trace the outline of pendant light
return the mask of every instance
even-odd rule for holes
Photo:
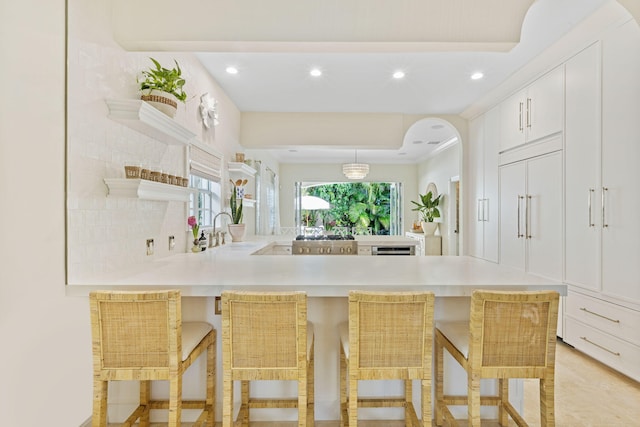
[[[343,164],[342,166],[343,174],[349,179],[357,180],[362,179],[368,174],[369,170],[369,165],[362,163],[358,163],[357,158],[357,150],[355,150],[355,162],[351,163]]]

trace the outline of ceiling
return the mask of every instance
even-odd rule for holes
[[[357,52],[317,52],[300,50],[292,52],[199,52],[198,58],[241,111],[250,112],[343,112],[392,113],[424,115],[459,114],[488,93],[528,62],[560,38],[600,6],[614,0],[536,0],[527,13],[522,26],[520,43],[508,52],[455,51],[411,52],[404,49],[398,51],[361,53]],[[442,127],[440,121],[427,120],[419,123],[408,132],[400,149],[380,150],[358,150],[358,159],[370,163],[408,163],[422,160],[446,141],[451,141],[457,134],[449,124]],[[282,162],[300,162],[329,163],[352,161],[354,153],[352,146],[342,149],[289,147],[271,151],[275,158]],[[321,77],[311,77],[308,72],[315,67],[323,71]],[[401,69],[405,74],[404,79],[393,79],[392,73]],[[471,80],[470,75],[479,71],[485,75],[481,80]],[[237,67],[238,73],[233,75],[224,71],[229,66]]]

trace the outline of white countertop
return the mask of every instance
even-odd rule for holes
[[[408,291],[417,290],[431,290],[438,296],[469,296],[473,289],[534,290],[549,289],[559,291],[561,295],[566,295],[566,285],[559,282],[528,274],[516,269],[465,256],[424,257],[416,256],[360,256],[314,255],[310,256],[280,255],[250,255],[274,240],[256,240],[244,242],[231,243],[199,253],[182,253],[148,263],[134,271],[124,271],[107,277],[97,278],[66,286],[66,294],[72,296],[86,296],[93,289],[114,289],[127,290],[177,288],[181,290],[183,296],[215,296],[228,289],[275,291],[301,290],[318,297],[345,296],[354,289]],[[286,243],[281,236],[278,243]]]

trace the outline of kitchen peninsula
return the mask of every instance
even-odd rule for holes
[[[435,319],[468,320],[470,295],[475,288],[510,290],[555,290],[566,296],[566,285],[504,266],[470,257],[384,256],[333,256],[255,255],[271,245],[291,245],[280,236],[281,240],[267,239],[226,244],[200,253],[183,253],[148,263],[139,269],[67,286],[67,295],[85,297],[92,290],[103,289],[122,290],[178,288],[183,294],[182,310],[185,320],[206,320],[221,330],[221,316],[214,314],[214,298],[227,289],[262,291],[306,291],[309,297],[308,318],[314,323],[315,347],[315,420],[339,420],[338,357],[337,325],[348,319],[347,294],[352,289],[396,291],[430,290],[436,294]],[[465,394],[467,377],[458,367],[445,361],[447,376],[451,381],[451,392]],[[289,421],[297,419],[295,410],[273,410],[252,415],[252,421]],[[382,381],[367,384],[367,391],[373,394],[401,394],[401,382]],[[251,390],[258,395],[282,395],[291,391],[286,386],[259,382]],[[514,381],[510,391],[512,403],[521,410],[523,396],[522,381]],[[218,344],[217,413],[221,414],[221,355]],[[383,413],[373,416],[385,419],[402,419],[402,411],[397,408],[385,408]],[[123,401],[137,401],[136,388],[133,384],[130,390],[117,392]],[[184,393],[198,393],[197,384],[184,383]],[[483,383],[483,391],[493,390],[494,383]],[[414,389],[414,404],[418,406],[419,390]],[[161,395],[164,390],[154,390]]]
[[[345,297],[351,289],[411,291],[420,290],[430,290],[440,297],[468,297],[475,288],[514,290],[555,290],[565,295],[567,286],[558,282],[529,274],[520,270],[469,257],[445,257],[395,256],[385,257],[363,256],[305,256],[253,255],[268,246],[279,243],[271,240],[257,240],[227,244],[198,253],[182,253],[147,263],[133,270],[119,272],[67,285],[67,296],[86,296],[93,289],[115,289],[176,288],[181,290],[183,296],[216,296],[226,289],[277,291],[303,290],[311,297]]]

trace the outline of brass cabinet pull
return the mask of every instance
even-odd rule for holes
[[[519,104],[519,128],[518,128],[520,132],[523,132],[523,104],[521,101]]]
[[[601,200],[602,206],[602,227],[604,228],[608,227],[608,223],[606,221],[606,205],[605,207],[606,196],[605,196],[608,189],[607,187],[603,187],[602,190]]]
[[[616,356],[620,356],[621,355],[619,352],[615,352],[601,345],[594,342],[583,336],[579,337],[586,342],[595,346]]]
[[[521,211],[520,207],[521,203],[519,202],[525,197],[518,195],[517,198],[517,238],[525,237],[523,236],[525,235],[521,234]]]
[[[580,307],[580,310],[585,312],[599,317],[605,319],[614,323],[620,323],[620,320],[611,318],[608,317],[595,312],[591,311],[584,307]]]
[[[526,239],[531,239],[532,237],[531,233],[529,220],[530,214],[530,204],[532,197],[533,196],[527,195],[526,203],[525,216],[525,227]]]
[[[588,201],[588,224],[589,228],[594,227],[595,225],[592,220],[592,197],[595,191],[595,189],[591,188],[589,188]]]

